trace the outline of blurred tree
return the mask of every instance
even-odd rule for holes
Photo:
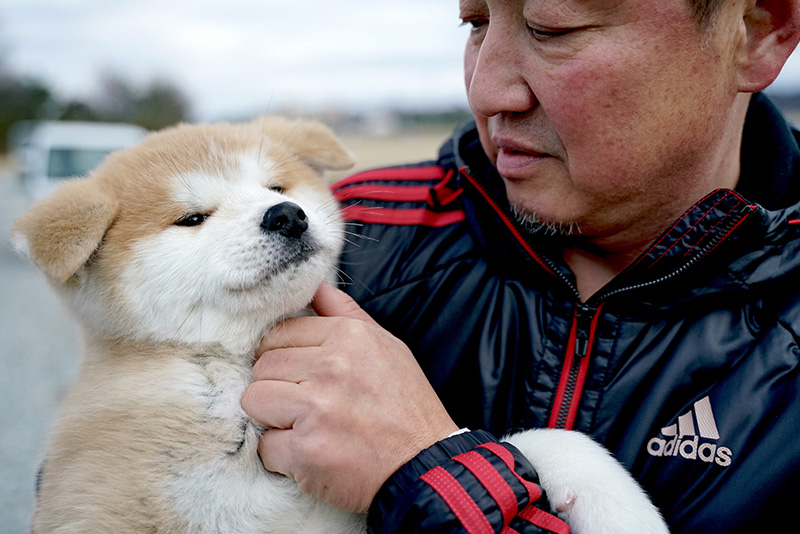
[[[7,148],[6,134],[11,124],[19,120],[34,119],[42,118],[42,114],[48,103],[52,101],[51,91],[41,82],[34,80],[23,79],[3,70],[0,65],[0,151],[4,152]]]
[[[94,109],[85,102],[77,101],[69,101],[61,105],[58,116],[59,120],[72,121],[98,121],[103,120]]]
[[[54,98],[50,89],[40,81],[21,77],[5,69],[0,53],[0,154],[8,149],[6,135],[11,124],[21,120],[71,120],[121,122],[136,124],[151,130],[160,129],[187,120],[190,108],[187,97],[173,84],[164,80],[156,80],[142,89],[138,89],[117,74],[107,74],[102,77],[99,95],[87,102],[79,100],[60,101]]]
[[[186,120],[189,113],[189,106],[188,101],[181,91],[173,84],[165,80],[157,80],[151,83],[143,89],[138,89],[130,83],[115,73],[104,73],[101,82],[102,89],[94,107],[105,120],[128,122],[139,125],[148,129],[160,129],[177,123]]]
[[[118,74],[109,72],[101,74],[99,85],[100,89],[97,95],[93,100],[92,106],[105,120],[115,122],[127,122],[135,113],[137,93],[130,83],[125,80]]]
[[[134,122],[148,129],[159,129],[186,120],[189,110],[189,104],[184,95],[174,86],[168,82],[162,80],[153,82],[137,101],[137,107]]]

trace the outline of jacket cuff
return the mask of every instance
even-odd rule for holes
[[[398,470],[383,486],[372,503],[368,518],[368,532],[376,534],[411,533],[490,532],[500,532],[505,526],[512,525],[517,532],[551,532],[542,525],[557,526],[556,531],[569,531],[565,523],[550,514],[550,507],[539,485],[535,471],[528,461],[518,450],[508,443],[500,443],[491,435],[481,430],[453,435],[424,450]]]

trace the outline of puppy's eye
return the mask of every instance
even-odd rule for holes
[[[270,190],[277,193],[282,194],[285,192],[285,188],[283,186],[277,185],[273,185],[269,187]]]
[[[189,214],[181,218],[173,224],[179,226],[192,227],[202,225],[209,216],[209,214],[193,213],[195,214]]]

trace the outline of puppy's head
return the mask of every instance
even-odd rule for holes
[[[16,221],[11,233],[16,249],[33,261],[51,280],[91,332],[107,337],[129,338],[150,343],[220,344],[229,350],[249,351],[273,322],[299,311],[308,303],[318,285],[334,266],[343,241],[338,210],[324,180],[324,170],[351,168],[354,159],[326,127],[316,122],[267,117],[245,124],[183,125],[150,135],[138,146],[116,153],[88,177],[69,181]]]

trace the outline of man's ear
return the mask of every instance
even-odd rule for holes
[[[64,283],[88,261],[97,248],[116,214],[116,202],[100,190],[95,182],[85,178],[66,181],[50,196],[37,203],[14,223],[11,233],[12,241],[17,252],[31,260],[39,269],[59,283]]]
[[[764,89],[773,82],[800,41],[800,0],[749,0],[743,21],[746,31],[746,41],[740,57],[739,74],[739,91],[749,93],[756,92]]]

